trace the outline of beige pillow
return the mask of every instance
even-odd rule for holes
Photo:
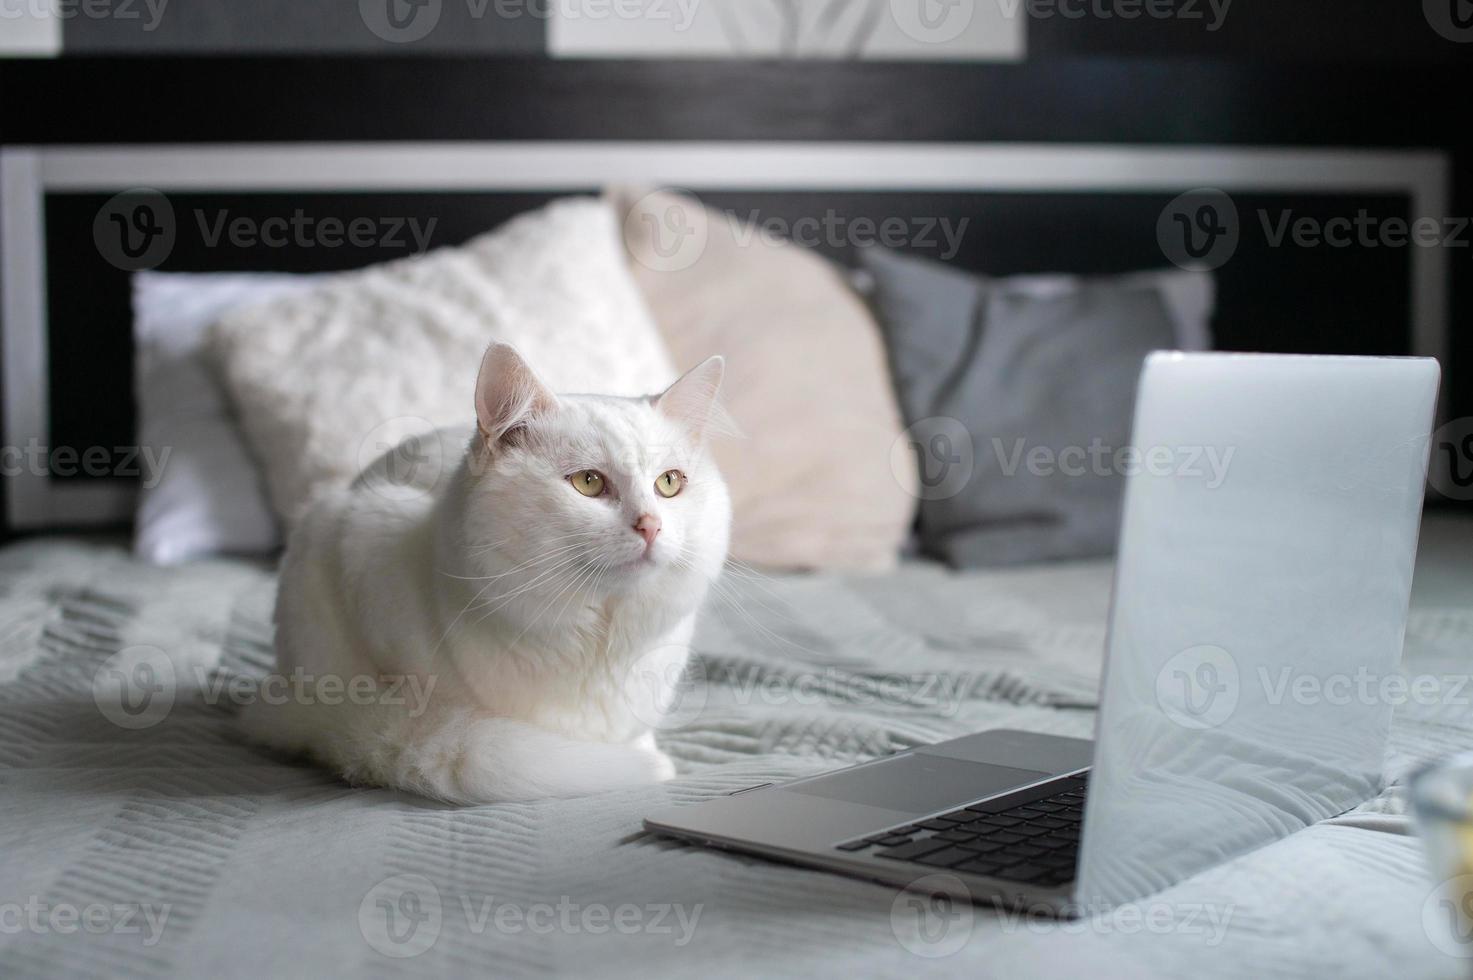
[[[661,391],[675,378],[675,370],[627,267],[613,210],[605,200],[570,197],[521,216],[465,244],[332,277],[321,288],[225,315],[210,331],[208,353],[223,378],[251,449],[263,468],[270,501],[288,529],[319,490],[349,484],[363,468],[401,440],[442,426],[471,425],[475,420],[474,385],[482,354],[493,339],[514,344],[555,391],[644,396]],[[429,466],[449,466],[462,447],[442,447]]]
[[[893,565],[911,527],[916,509],[916,476],[903,466],[899,478],[892,471],[889,453],[903,430],[878,326],[839,268],[815,254],[747,227],[689,197],[619,187],[605,191],[621,217],[631,267],[677,365],[694,364],[717,352],[728,359],[722,399],[743,437],[715,440],[714,451],[733,498],[732,556],[744,561],[779,568],[882,570]]]

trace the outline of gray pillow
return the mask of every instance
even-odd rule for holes
[[[1094,279],[1055,277],[982,278],[935,263],[871,248],[862,253],[884,330],[911,448],[921,469],[920,544],[923,552],[963,568],[1111,554],[1117,536],[1124,470],[1135,464],[1127,452],[1136,384],[1142,360],[1152,349],[1201,347],[1212,284],[1206,280],[1202,323],[1184,324],[1172,316],[1182,308],[1150,274]]]

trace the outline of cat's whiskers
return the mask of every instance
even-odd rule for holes
[[[746,621],[762,635],[777,643],[811,655],[818,655],[819,651],[812,650],[778,633],[757,619],[752,614],[726,584],[720,581],[719,575],[708,578],[708,585],[712,594],[739,613]],[[684,567],[695,569],[695,564],[687,556],[695,552],[683,551],[675,556],[676,560],[681,562]],[[784,613],[785,618],[796,625],[797,621]],[[720,613],[720,604],[711,607]]]
[[[568,597],[560,608],[551,625],[551,629],[555,631],[564,616],[569,610],[578,594],[577,589],[581,583],[575,583],[568,589]],[[590,567],[595,568],[596,572],[588,582],[588,587],[585,591],[590,594],[595,594],[598,582],[602,577],[604,572],[609,566],[608,562],[593,563]]]
[[[517,596],[534,587],[549,575],[566,565],[579,559],[579,552],[568,556],[561,557],[553,567],[544,571],[529,582],[523,584],[512,591],[481,602],[482,596],[496,584],[494,579],[485,583],[457,614],[450,624],[442,634],[431,652],[435,653],[455,630],[467,612],[474,607],[479,607],[493,603],[499,603],[496,607],[476,621],[474,625],[478,625]]]
[[[510,646],[514,648],[521,639],[541,618],[550,609],[552,604],[571,588],[591,569],[596,568],[595,564],[591,563],[586,568],[574,574],[568,583],[562,586],[533,616],[511,642]]]
[[[527,560],[505,571],[491,575],[481,576],[466,576],[458,575],[442,570],[437,570],[440,574],[450,578],[465,581],[485,581],[499,579],[531,568],[586,545],[586,541],[580,541],[558,548],[552,549]],[[592,537],[599,532],[580,532],[580,537]]]
[[[511,600],[536,589],[550,577],[556,578],[561,577],[560,573],[570,570],[568,566],[573,566],[572,571],[576,571],[578,563],[590,556],[591,552],[586,547],[574,553],[564,556],[555,564],[532,579],[506,592],[490,598],[478,604],[476,608],[495,606],[479,619],[477,624],[506,606]]]
[[[489,551],[493,551],[517,540],[518,535],[511,535],[497,541],[466,549],[466,555],[478,556]],[[582,530],[551,537],[542,542],[545,545],[551,544],[577,537],[589,536],[598,532]]]

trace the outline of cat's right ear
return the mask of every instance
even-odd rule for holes
[[[557,406],[557,398],[512,346],[499,342],[491,345],[483,357],[478,376],[475,396],[478,428],[489,447],[494,448],[505,443],[524,427],[530,418],[553,411]]]

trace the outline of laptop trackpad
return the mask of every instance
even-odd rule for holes
[[[979,799],[1050,778],[1048,773],[973,762],[932,755],[908,754],[859,768],[786,785],[783,790],[917,814],[929,813],[964,805]]]

